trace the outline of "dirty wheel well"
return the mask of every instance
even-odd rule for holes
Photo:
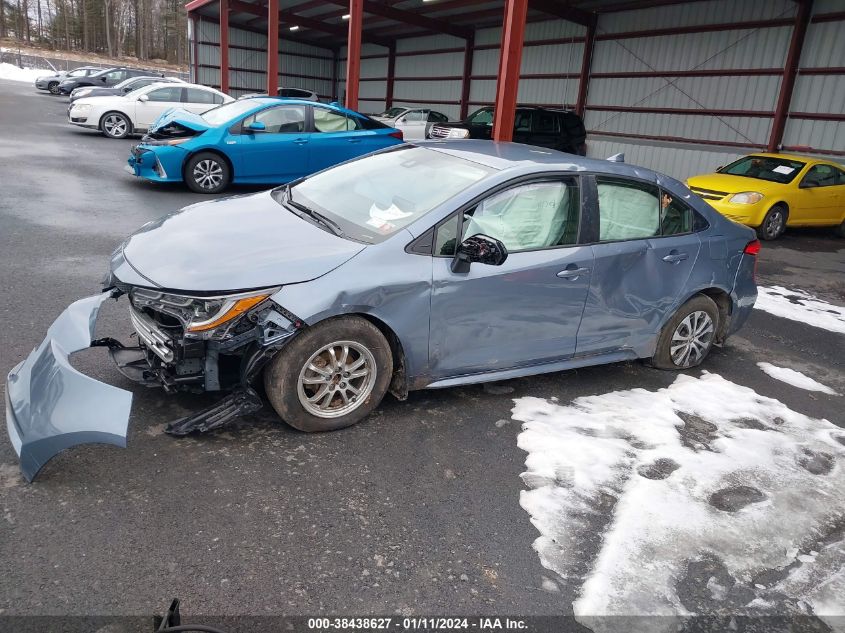
[[[732,309],[732,301],[728,293],[718,288],[710,288],[700,291],[699,294],[703,294],[713,300],[717,305],[719,312],[719,319],[718,330],[716,334],[715,342],[721,344],[725,340],[730,321]]]
[[[390,345],[393,358],[393,374],[389,388],[390,393],[400,400],[406,400],[409,391],[406,371],[405,356],[403,348],[401,343],[397,336],[389,326],[378,318],[368,314],[361,313],[356,315],[366,319],[379,329],[388,341]]]

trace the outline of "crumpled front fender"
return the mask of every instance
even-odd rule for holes
[[[9,373],[6,384],[6,423],[12,444],[21,461],[21,472],[28,481],[32,481],[43,466],[58,453],[72,446],[87,443],[104,443],[125,447],[132,396],[130,392],[105,384],[78,372],[70,364],[68,358],[71,353],[88,348],[93,340],[96,319],[100,306],[114,293],[104,293],[76,301],[66,308],[50,327],[45,340]]]

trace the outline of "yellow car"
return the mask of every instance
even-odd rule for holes
[[[702,197],[721,214],[734,221],[755,228],[760,239],[771,240],[780,236],[787,226],[833,226],[840,237],[845,237],[845,169],[840,165],[827,161],[782,154],[761,153],[746,156],[712,173],[690,177],[686,183],[690,190]]]

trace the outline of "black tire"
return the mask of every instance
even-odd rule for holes
[[[189,158],[185,165],[183,177],[186,184],[193,192],[212,194],[224,191],[231,184],[232,173],[228,162],[219,154],[212,152],[201,152]]]
[[[56,95],[60,94],[59,93],[59,88],[58,90],[59,83],[57,82],[50,82],[48,85],[48,90],[51,94]]]
[[[774,240],[780,237],[785,231],[788,218],[788,212],[785,206],[781,204],[776,204],[767,212],[761,224],[756,230],[758,237],[762,240]]]
[[[841,238],[845,238],[845,220],[843,220],[843,222],[836,227],[834,229],[835,234],[839,237]]]
[[[296,429],[306,432],[321,432],[339,429],[355,424],[371,413],[380,403],[387,391],[392,377],[393,361],[390,345],[379,329],[362,317],[348,316],[329,319],[301,332],[271,360],[264,373],[264,385],[268,399],[282,420]],[[361,398],[357,400],[349,388],[360,390]],[[331,363],[330,346],[335,350],[335,363]],[[350,349],[344,363],[343,345]],[[317,399],[307,407],[304,403],[309,397]],[[364,368],[368,368],[366,375],[356,377]],[[369,351],[369,358],[355,346]],[[316,409],[325,410],[325,415],[315,414]],[[352,368],[363,359],[363,363],[356,369]],[[308,368],[315,365],[320,373]]]
[[[698,294],[683,304],[662,329],[651,365],[657,368],[667,370],[680,370],[687,369],[697,366],[704,360],[711,349],[717,332],[719,328],[719,311],[715,302],[707,296]],[[701,324],[702,331],[707,322],[697,315],[704,313],[709,317],[709,332],[703,331],[697,338],[699,345],[692,345],[686,359],[683,358],[684,348],[679,350],[679,355],[673,355],[673,340],[677,332],[681,342],[695,330],[695,326]],[[690,321],[686,321],[688,317],[692,317]]]
[[[125,138],[132,133],[133,129],[131,120],[125,114],[115,111],[104,113],[100,120],[99,127],[105,137],[115,139],[121,139]]]

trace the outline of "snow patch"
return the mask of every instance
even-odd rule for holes
[[[0,79],[3,79],[22,82],[34,83],[37,78],[52,73],[43,69],[22,68],[2,61],[0,64]]]
[[[824,301],[806,292],[799,290],[791,290],[778,286],[764,287],[758,285],[758,296],[754,307],[768,312],[776,316],[801,322],[816,327],[840,333],[845,333],[845,308]]]
[[[759,615],[802,613],[805,608],[818,615],[835,615],[845,608],[845,431],[825,420],[814,419],[714,374],[704,372],[700,379],[682,374],[669,387],[655,391],[635,389],[579,398],[567,407],[534,397],[516,398],[512,416],[523,424],[517,445],[528,453],[520,502],[540,534],[533,544],[544,567],[581,586],[573,607],[575,615],[598,631],[613,624],[590,616],[619,615],[677,615],[724,613]],[[650,630],[673,626],[673,618],[649,621]]]
[[[789,368],[775,366],[769,363],[761,362],[756,363],[760,369],[772,378],[786,383],[801,389],[820,392],[832,395],[840,395],[831,388],[796,370]]]

